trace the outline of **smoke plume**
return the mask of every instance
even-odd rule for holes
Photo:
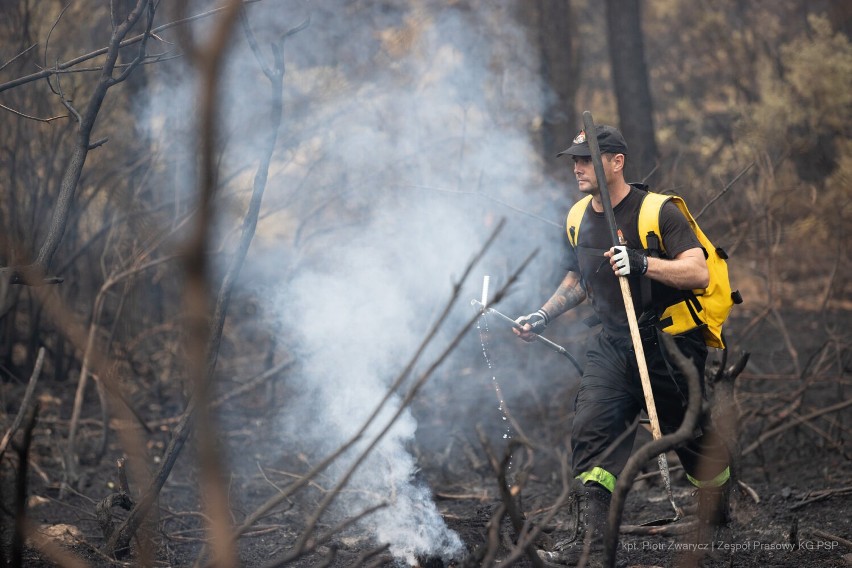
[[[338,447],[360,428],[419,345],[463,269],[502,216],[516,214],[505,203],[546,216],[549,204],[531,196],[545,184],[530,137],[544,98],[536,76],[537,65],[523,30],[511,19],[511,2],[470,2],[442,8],[438,3],[324,2],[285,5],[270,1],[250,5],[249,20],[261,46],[306,20],[311,24],[282,44],[286,66],[284,123],[253,253],[245,271],[274,275],[278,284],[264,290],[265,309],[287,333],[281,340],[299,359],[299,372],[287,379],[296,395],[280,414],[280,431],[297,434],[315,460]],[[362,524],[399,559],[410,562],[418,555],[458,556],[463,550],[459,537],[445,526],[427,488],[416,479],[417,463],[408,449],[418,425],[407,410],[360,468],[334,510],[350,516],[384,500],[388,505],[365,519]],[[231,52],[222,95],[225,130],[223,169],[238,180],[255,160],[268,108],[268,87],[246,42],[238,37]],[[498,242],[478,274],[488,271],[497,283],[554,229],[514,216],[516,223]],[[189,140],[178,131],[192,105],[191,76],[185,70],[180,82],[170,84],[152,103],[150,114],[155,125],[170,124],[172,140]],[[468,300],[479,297],[480,280],[468,284],[461,303],[423,360],[440,349],[471,313]],[[362,444],[343,456],[329,475],[339,475],[400,406],[400,397],[392,399]],[[227,229],[239,215],[224,198],[221,226]],[[180,169],[173,174],[178,185],[185,184]]]

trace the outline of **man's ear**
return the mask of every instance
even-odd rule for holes
[[[620,153],[613,156],[612,163],[613,171],[619,171],[623,170],[625,162],[625,155]]]

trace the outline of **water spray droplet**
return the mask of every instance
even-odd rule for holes
[[[509,424],[505,403],[499,383],[497,379],[496,375],[492,375],[491,380],[499,402],[498,409],[502,414],[501,419],[505,424],[505,430],[502,435],[502,439],[507,440],[511,438],[511,424]],[[483,313],[476,327],[480,330],[480,338],[483,356],[488,369],[492,370],[494,366],[488,352],[487,342],[488,334],[488,323],[486,315]],[[512,463],[511,458],[507,466],[507,478],[509,486],[513,486]]]

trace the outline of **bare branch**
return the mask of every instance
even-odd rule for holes
[[[611,568],[615,566],[616,546],[626,499],[637,473],[646,462],[654,456],[669,450],[686,441],[692,436],[700,414],[702,395],[697,371],[689,360],[680,353],[673,338],[663,332],[660,336],[670,357],[686,378],[688,383],[688,403],[683,421],[676,431],[644,445],[631,456],[617,481],[612,497],[604,539],[604,565]]]
[[[25,530],[27,522],[27,489],[28,459],[32,438],[32,434],[40,406],[36,404],[26,408],[22,431],[23,435],[20,445],[16,448],[18,456],[18,470],[15,479],[15,527],[12,544],[11,555],[11,566],[23,566],[22,561],[25,539]]]
[[[135,259],[132,266],[109,276],[100,288],[95,298],[83,357],[69,425],[69,432],[65,452],[66,484],[75,485],[77,481],[79,460],[76,449],[76,438],[79,419],[82,409],[84,396],[91,370],[93,354],[96,348],[95,341],[106,296],[113,286],[139,274],[147,269],[161,265],[174,257],[164,257],[147,262],[140,263],[144,258],[143,254]],[[149,428],[119,390],[114,393],[119,397],[144,428]],[[101,396],[103,409],[107,410],[105,397]],[[103,387],[101,379],[97,378],[100,393]],[[107,425],[105,420],[103,426],[105,439]],[[108,351],[108,343],[105,350],[97,352]]]
[[[761,444],[775,436],[798,425],[823,415],[839,411],[852,406],[852,398],[827,407],[826,407],[803,416],[795,414],[791,414],[792,420],[788,421],[787,423],[767,431],[760,435],[758,439],[743,450],[742,455],[744,456],[756,450]]]
[[[526,548],[538,538],[542,531],[543,527],[547,526],[552,520],[561,507],[566,503],[571,495],[571,483],[570,468],[568,464],[566,453],[560,453],[562,490],[560,494],[550,507],[549,511],[542,520],[538,522],[534,528],[521,535],[514,550],[505,558],[503,559],[502,564],[509,565],[526,553]]]
[[[20,427],[29,408],[35,391],[35,387],[42,370],[44,361],[45,351],[44,347],[41,347],[38,352],[37,359],[18,412],[9,429],[0,442],[0,458],[2,458],[9,442],[14,434]]]
[[[57,327],[76,349],[82,352],[85,348],[85,330],[78,323],[74,314],[60,302],[55,295],[46,293],[43,288],[32,288],[33,293],[40,302],[45,314],[50,317]],[[100,375],[107,392],[113,399],[113,407],[119,419],[129,422],[133,420],[133,416],[123,402],[124,397],[119,395],[121,388],[108,371],[112,363],[97,350],[92,351],[92,368]],[[148,475],[141,453],[144,452],[145,444],[138,431],[133,429],[123,428],[118,432],[123,448],[131,459],[131,466],[138,479],[146,479]],[[140,554],[145,557],[149,548],[147,541],[142,539]]]
[[[42,118],[29,115],[11,108],[5,105],[0,104],[0,108],[6,110],[24,118],[41,122],[49,123],[55,120],[64,118],[68,118],[68,115],[62,115],[46,118]]]
[[[511,522],[516,535],[521,535],[524,529],[524,523],[523,516],[515,500],[515,496],[509,486],[507,478],[507,472],[514,450],[522,445],[518,440],[512,440],[507,446],[503,459],[498,461],[484,433],[481,428],[477,428],[480,441],[485,450],[496,476],[502,502]],[[533,567],[538,568],[543,567],[544,563],[538,556],[532,542],[528,540],[523,544],[523,549]]]
[[[58,25],[65,13],[70,7],[73,2],[69,1],[62,9],[57,17],[54,21],[45,39],[44,54],[44,63],[43,67],[48,67],[47,58],[48,60],[48,49],[50,41],[51,35]],[[53,92],[56,94],[59,94],[54,90],[50,81],[47,82]]]
[[[150,2],[146,5],[147,11],[147,18],[145,30],[139,43],[138,54],[129,64],[125,64],[119,76],[112,79],[112,86],[124,81],[147,57],[146,53],[147,41],[151,34],[155,12],[154,3]]]
[[[303,545],[294,547],[281,557],[267,563],[264,566],[269,568],[279,566],[292,561],[313,551],[333,537],[362,519],[379,510],[388,506],[387,502],[381,502],[362,511],[358,514],[345,520],[334,527],[322,536],[304,541]]]
[[[199,214],[186,246],[184,302],[187,315],[187,330],[185,343],[189,381],[192,386],[194,406],[198,413],[198,447],[202,494],[209,520],[208,525],[214,565],[224,567],[236,565],[237,553],[233,541],[226,481],[217,447],[217,433],[210,407],[212,375],[218,351],[218,340],[233,282],[243,260],[244,252],[238,253],[222,284],[213,321],[209,320],[210,288],[207,247],[213,216],[213,196],[216,186],[216,160],[219,101],[217,94],[225,52],[229,44],[242,1],[229,0],[214,25],[208,40],[199,43],[192,41],[187,30],[180,27],[183,46],[199,71],[198,149],[200,156],[200,170],[198,174],[198,192]],[[244,230],[243,240],[246,250],[253,236],[253,225],[250,231]],[[185,14],[188,2],[176,2],[177,13]]]
[[[697,220],[713,203],[719,199],[746,173],[756,164],[752,162],[738,174],[714,197],[706,204],[702,208],[694,217]]]
[[[36,43],[25,49],[1,65],[0,66],[0,72],[7,67],[7,66],[38,46],[38,44]]]
[[[79,118],[80,124],[74,149],[61,181],[60,189],[46,239],[40,249],[35,263],[47,270],[63,236],[74,196],[89,149],[91,136],[94,125],[109,88],[114,85],[112,73],[118,57],[121,41],[141,16],[143,10],[152,0],[137,0],[137,3],[125,22],[116,28],[111,38],[103,71],[83,114]],[[74,113],[73,108],[67,105]]]
[[[112,47],[108,46],[96,50],[37,72],[5,83],[0,84],[0,92],[10,89],[60,73],[86,61],[108,53]],[[152,29],[148,35],[155,36],[160,32],[217,14],[227,9],[226,7],[220,7],[202,13],[172,21]],[[118,47],[122,48],[142,41],[147,35],[143,33],[121,41]],[[242,4],[252,4],[263,0],[244,0]]]

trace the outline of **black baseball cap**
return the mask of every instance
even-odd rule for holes
[[[607,125],[596,125],[597,139],[601,154],[608,153],[627,154],[627,145],[621,132],[614,127]],[[585,131],[581,131],[573,140],[570,147],[557,154],[557,157],[564,155],[587,157],[591,156],[591,151],[587,140]]]

